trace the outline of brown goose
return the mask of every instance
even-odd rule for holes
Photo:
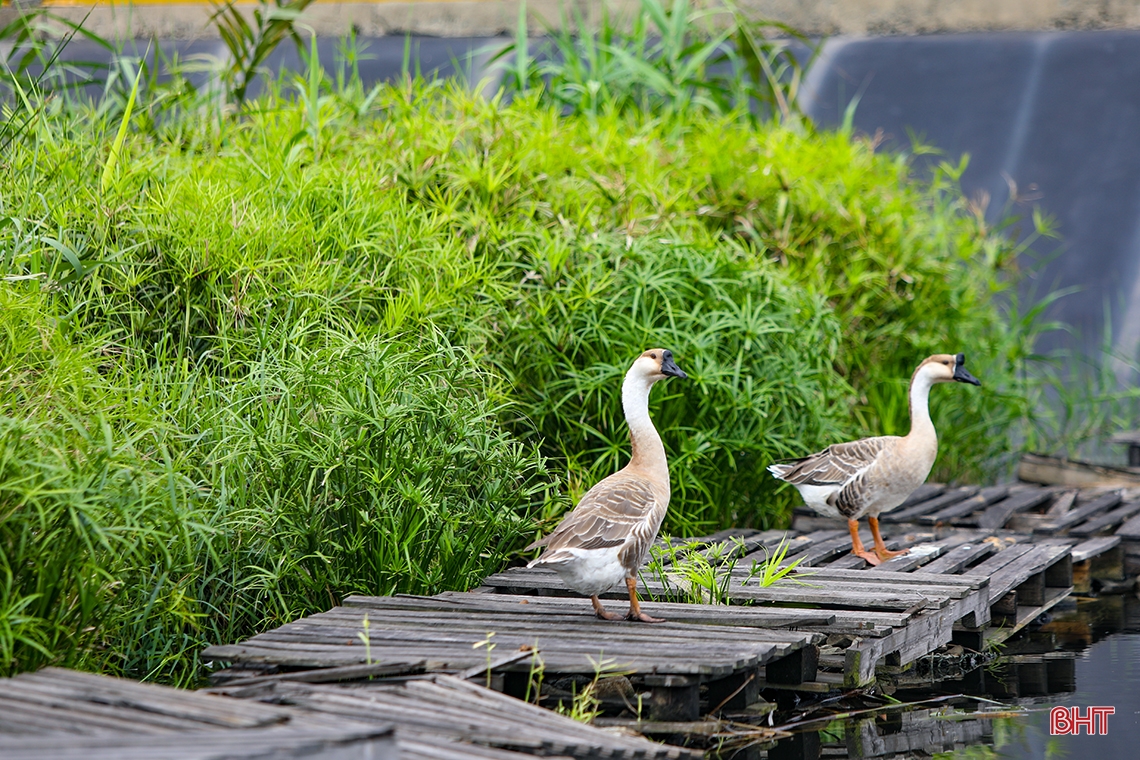
[[[654,623],[663,621],[641,612],[636,593],[637,571],[646,560],[666,512],[670,498],[670,482],[664,446],[648,414],[648,401],[651,388],[657,381],[670,377],[687,378],[686,374],[678,368],[669,349],[650,349],[642,354],[626,373],[622,390],[622,401],[632,443],[632,457],[627,466],[596,484],[550,534],[526,548],[547,547],[542,555],[529,563],[527,567],[544,566],[554,569],[570,589],[590,596],[596,616],[608,620],[619,620],[622,616],[605,610],[597,596],[625,580],[631,605],[625,619]]]
[[[929,414],[928,397],[933,384],[954,381],[980,385],[980,381],[964,369],[965,355],[961,353],[955,355],[934,355],[924,360],[913,374],[909,389],[911,429],[908,435],[874,437],[830,446],[823,451],[801,459],[771,465],[768,469],[774,476],[796,486],[808,506],[827,516],[847,518],[853,544],[852,553],[874,566],[891,557],[907,553],[888,551],[879,533],[878,515],[898,507],[925,481],[937,456],[937,435]],[[865,550],[858,535],[858,518],[868,516],[874,542],[874,552]]]

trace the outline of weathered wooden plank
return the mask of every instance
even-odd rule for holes
[[[908,507],[900,507],[879,517],[882,522],[894,523],[907,522],[913,520],[918,517],[941,509],[969,498],[977,494],[981,488],[974,486],[963,486],[946,492],[939,496]]]
[[[914,570],[922,566],[924,572],[938,574],[938,571],[930,571],[926,566],[946,552],[951,550],[960,545],[979,540],[985,536],[985,532],[971,531],[958,531],[937,541],[930,541],[913,546],[908,554],[890,559],[878,566],[867,571],[875,574],[898,573],[910,574]]]
[[[874,682],[876,668],[884,663],[884,658],[893,653],[900,653],[900,664],[907,664],[923,654],[928,653],[951,640],[955,614],[940,610],[936,611],[923,611],[910,620],[906,626],[893,631],[885,637],[863,640],[849,647],[845,653],[845,672],[844,685],[848,687],[858,687]]]
[[[1016,513],[1023,512],[1043,504],[1053,497],[1054,490],[1046,488],[1030,490],[1015,494],[988,507],[977,520],[978,528],[989,530],[1000,528]]]
[[[743,579],[734,576],[728,592],[731,599],[738,602],[798,603],[842,607],[858,606],[868,609],[908,609],[916,605],[937,606],[937,599],[910,594],[898,594],[887,591],[864,594],[850,584],[829,583],[826,588],[811,588],[819,584],[809,581],[799,583],[783,580],[769,587],[743,583]],[[534,570],[512,570],[489,577],[485,582],[489,585],[542,590],[563,594],[571,594],[554,572]],[[659,582],[642,583],[646,596],[657,597],[666,595],[666,590]],[[602,596],[609,598],[621,598],[625,594],[610,592]]]
[[[1002,500],[1009,496],[1011,491],[1009,484],[982,489],[978,494],[969,498],[941,509],[936,512],[920,516],[916,521],[920,523],[932,525],[947,522],[985,508],[994,503]]]
[[[1067,546],[1051,545],[1029,545],[1022,554],[990,574],[990,601],[995,601],[1003,596],[1009,591],[1017,588],[1032,576],[1043,572],[1056,562],[1071,555],[1071,548]],[[999,553],[998,557],[1020,547],[1014,546]],[[1022,602],[1019,588],[1019,605]],[[1042,583],[1042,594],[1044,587],[1044,577]]]
[[[985,639],[987,644],[1004,642],[1030,623],[1039,618],[1041,614],[1051,609],[1058,603],[1070,594],[1070,589],[1046,588],[1044,604],[1035,606],[1031,605],[1018,605],[1016,613],[1007,624],[999,627],[992,627],[985,630]]]
[[[21,693],[31,700],[30,691],[47,698],[67,701],[71,703],[90,702],[93,709],[101,704],[114,704],[121,710],[128,709],[144,714],[139,720],[166,721],[173,725],[188,725],[250,728],[267,725],[283,720],[281,713],[266,706],[243,703],[234,703],[230,700],[190,693],[184,695],[169,688],[117,678],[50,667],[37,672],[21,674],[5,682],[7,694]]]
[[[1133,501],[1125,504],[1103,515],[1097,516],[1071,528],[1068,533],[1077,536],[1089,536],[1107,530],[1140,512],[1140,501]]]
[[[832,569],[829,565],[824,567],[793,571],[788,577],[808,583],[818,581],[877,584],[901,588],[906,588],[918,586],[936,589],[976,589],[983,588],[989,583],[986,578],[945,575],[931,572],[925,570],[905,573],[889,574],[882,574],[870,571]]]
[[[1119,536],[1127,541],[1135,541],[1140,540],[1140,515],[1139,515],[1128,520],[1115,531],[1115,535]]]
[[[1034,533],[1060,533],[1100,513],[1111,509],[1121,503],[1123,497],[1121,491],[1115,491],[1099,497],[1084,505],[1071,510],[1061,517],[1036,529]]]
[[[531,621],[503,616],[499,621],[481,617],[478,621],[452,620],[434,627],[421,623],[419,617],[400,620],[391,618],[370,622],[368,637],[374,646],[395,646],[406,644],[481,641],[492,631],[500,640],[507,636],[514,638],[556,638],[562,641],[603,639],[616,644],[642,645],[648,643],[685,645],[697,641],[711,644],[721,641],[733,642],[743,639],[778,643],[802,641],[809,636],[797,632],[739,626],[708,626],[696,624],[660,624],[649,627],[644,624],[625,621],[604,621],[584,616],[552,625],[537,626]],[[251,638],[251,642],[312,640],[316,642],[342,642],[357,646],[356,636],[363,631],[359,627],[345,627],[336,617],[322,613],[286,625]]]
[[[572,755],[578,757],[637,757],[670,758],[693,757],[692,751],[678,747],[653,743],[637,737],[610,734],[591,726],[577,725],[562,716],[516,699],[469,684],[473,690],[467,692],[454,678],[439,676],[431,680],[410,682],[403,687],[379,686],[364,691],[286,684],[274,694],[275,698],[317,713],[326,713],[340,719],[395,721],[402,734],[443,733],[487,745],[523,749],[537,755]]]
[[[951,574],[960,573],[971,564],[992,554],[997,549],[993,544],[983,541],[963,544],[952,549],[942,556],[925,566],[924,570],[929,573],[942,573]]]
[[[850,549],[851,541],[848,531],[829,531],[816,532],[805,537],[811,540],[809,544],[793,555],[790,549],[781,565],[788,566],[796,562],[805,567],[815,565],[837,556]],[[764,561],[757,557],[757,561]],[[754,555],[748,555],[747,559]]]
[[[835,613],[816,609],[752,607],[664,602],[642,602],[642,609],[652,616],[664,618],[671,622],[690,622],[714,625],[736,625],[748,627],[791,628],[808,625],[815,626],[827,625],[834,620]],[[472,595],[465,592],[445,592],[437,597],[412,597],[426,601],[441,600],[453,602],[452,609],[474,610],[499,609],[498,604],[517,609],[525,609],[526,613],[557,616],[565,614],[593,614],[589,599],[570,597],[540,597],[499,594],[493,595]],[[374,607],[385,603],[378,600],[394,599],[396,606],[409,597],[350,597],[345,600],[345,606]]]
[[[1074,563],[1084,561],[1100,555],[1120,545],[1122,541],[1121,536],[1115,535],[1095,538],[1090,539],[1076,545],[1072,550],[1072,559]]]
[[[962,577],[990,577],[997,571],[1031,551],[1033,545],[1027,544],[1014,544],[999,551],[987,560],[963,573]]]
[[[0,737],[0,754],[7,760],[143,760],[202,760],[206,758],[291,758],[313,757],[372,758],[376,760],[395,760],[400,756],[392,729],[363,726],[346,729],[335,727],[309,728],[305,730],[261,730],[201,732],[166,736],[158,743],[151,737],[126,734],[112,735],[90,735],[79,737],[48,735],[14,738]]]

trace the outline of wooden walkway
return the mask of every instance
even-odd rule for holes
[[[285,681],[276,677],[227,688],[238,699],[53,668],[48,669],[0,680],[0,757],[4,760],[136,760],[204,760],[208,758],[308,758],[338,760],[523,760],[537,755],[567,759],[600,757],[687,760],[693,753],[635,737],[612,734],[510,698],[483,687],[443,675],[366,689]]]
[[[656,720],[693,720],[698,716],[700,687],[705,686],[710,699],[729,698],[747,681],[753,693],[761,681],[795,684],[815,677],[817,647],[824,635],[794,628],[835,620],[833,614],[806,610],[750,610],[708,605],[647,604],[649,614],[674,616],[670,622],[653,625],[624,622],[605,623],[594,618],[588,600],[545,597],[505,597],[489,594],[444,594],[437,597],[350,597],[345,606],[298,620],[237,645],[213,646],[203,652],[204,658],[233,662],[239,667],[217,674],[218,685],[266,671],[354,665],[370,659],[374,664],[394,669],[451,672],[470,678],[489,670],[508,693],[524,696],[532,671],[541,667],[545,679],[570,675],[625,674],[652,695],[644,708]],[[366,616],[369,648],[362,643]]]
[[[912,552],[873,568],[849,554],[851,542],[844,525],[809,514],[796,514],[792,531],[731,530],[679,542],[688,551],[704,551],[720,563],[725,604],[680,604],[691,592],[668,564],[658,576],[644,571],[640,582],[646,611],[669,621],[659,625],[597,621],[586,600],[574,597],[550,570],[515,568],[491,576],[475,591],[430,597],[351,597],[342,606],[286,625],[238,644],[209,647],[203,657],[233,664],[214,676],[219,687],[238,679],[316,669],[358,667],[367,662],[390,673],[443,672],[467,677],[489,670],[494,687],[522,697],[536,667],[547,681],[620,672],[649,703],[641,705],[654,720],[695,720],[700,714],[738,709],[756,701],[763,687],[818,692],[869,685],[880,674],[894,674],[952,642],[978,652],[1004,641],[1040,617],[1074,590],[1087,591],[1122,580],[1132,542],[1140,544],[1140,495],[1118,489],[1073,490],[1017,483],[989,488],[926,485],[883,524],[888,546]],[[798,562],[796,570],[767,588],[750,576],[755,562],[763,562],[783,540],[789,548],[786,563]],[[362,639],[367,618],[368,646]]]

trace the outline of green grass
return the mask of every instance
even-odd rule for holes
[[[426,593],[465,588],[502,567],[595,481],[623,463],[627,447],[617,388],[631,360],[650,345],[668,345],[691,378],[659,387],[651,406],[670,456],[674,495],[665,530],[681,536],[731,525],[781,526],[797,497],[764,472],[768,463],[856,435],[903,431],[906,381],[918,360],[935,351],[966,351],[983,388],[936,393],[931,405],[944,440],[937,479],[990,478],[1028,436],[1046,437],[1027,412],[1047,387],[1031,360],[1040,313],[1015,309],[1016,247],[973,212],[955,189],[961,167],[943,166],[929,182],[913,177],[908,156],[882,153],[868,139],[817,130],[779,107],[799,75],[788,71],[736,91],[777,106],[762,120],[732,97],[714,102],[682,86],[672,107],[652,116],[653,77],[587,108],[530,84],[488,100],[469,93],[461,83],[415,79],[366,91],[343,60],[333,80],[316,68],[279,80],[238,113],[177,75],[165,84],[123,59],[105,97],[94,103],[38,88],[4,106],[7,144],[0,158],[0,553],[0,674],[57,663],[187,685],[202,678],[196,654],[206,643],[229,642],[334,604],[349,593]],[[674,74],[703,38],[679,26],[649,60]],[[774,44],[764,66],[784,65]]]

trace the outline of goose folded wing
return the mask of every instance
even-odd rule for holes
[[[649,518],[655,511],[657,500],[649,484],[639,480],[630,479],[615,482],[611,480],[604,481],[587,493],[572,512],[568,514],[552,533],[529,547],[547,546],[547,552],[563,549],[598,549],[619,546],[631,538],[637,539],[656,527]]]
[[[781,476],[783,480],[798,485],[807,485],[820,486],[845,484],[869,467],[881,453],[889,439],[885,437],[878,437],[832,445],[823,451],[805,458],[792,462],[792,467]]]

